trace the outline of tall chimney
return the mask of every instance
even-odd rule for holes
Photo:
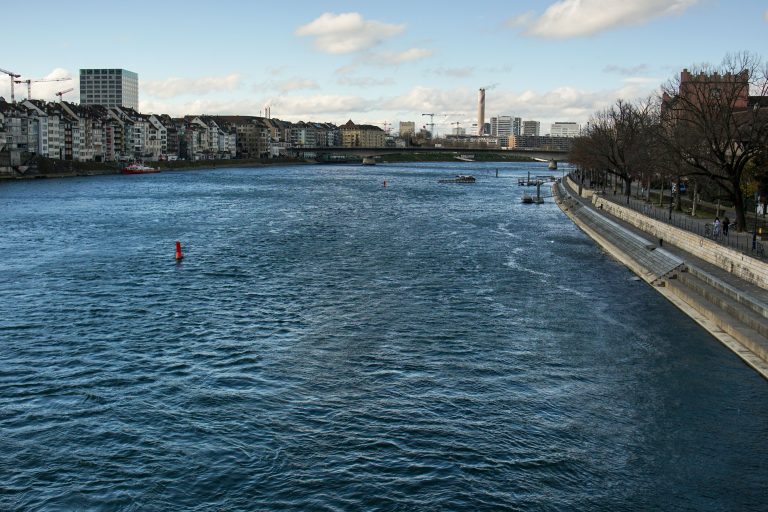
[[[478,112],[478,136],[482,136],[484,131],[484,126],[485,104],[485,91],[484,87],[479,89]]]

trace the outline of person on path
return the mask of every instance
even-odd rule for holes
[[[719,237],[720,234],[721,224],[719,217],[716,216],[714,221],[713,224],[713,237]]]
[[[730,222],[729,217],[725,216],[722,222],[722,229],[723,235],[727,237],[728,235]]]

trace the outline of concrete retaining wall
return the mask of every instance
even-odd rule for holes
[[[645,216],[633,210],[604,199],[598,195],[592,195],[592,203],[607,213],[636,227],[656,238],[665,240],[677,246],[681,249],[709,263],[717,266],[744,280],[764,289],[768,289],[768,264],[762,261],[721,245],[711,240]]]
[[[566,181],[571,190],[575,191],[579,191],[579,185],[568,176],[566,176]],[[585,187],[582,187],[581,197],[586,198],[591,198],[594,194],[593,190],[589,189]]]

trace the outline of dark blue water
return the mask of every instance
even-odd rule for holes
[[[315,166],[222,170],[0,183],[0,510],[724,510],[765,510],[768,505],[768,384],[726,349],[600,250],[552,205],[521,205],[515,177],[536,166],[476,163],[362,167]],[[477,184],[437,184],[439,178],[471,172],[479,178]],[[179,266],[173,260],[175,239],[182,240],[186,257]]]

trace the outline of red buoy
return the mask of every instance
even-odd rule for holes
[[[181,245],[180,241],[176,241],[176,250],[175,259],[180,262],[183,258],[182,250],[181,249]]]

